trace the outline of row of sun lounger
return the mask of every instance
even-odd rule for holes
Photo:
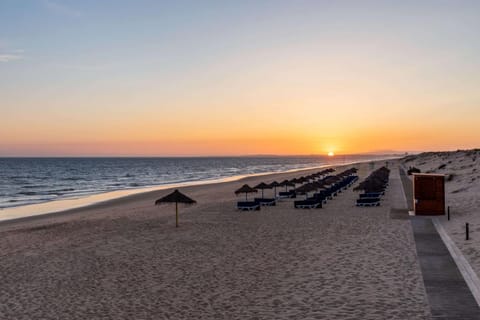
[[[294,187],[298,184],[307,184],[310,182],[315,181],[334,171],[334,170],[330,168],[311,175],[290,180],[286,180],[280,183],[274,181],[270,184],[261,183],[253,188],[247,185],[243,186],[234,193],[239,194],[245,193],[245,201],[241,201],[237,202],[237,208],[240,210],[247,211],[260,210],[260,206],[275,206],[278,199],[296,198],[297,194],[296,189],[288,190],[288,187]],[[265,189],[271,189],[275,188],[275,198],[265,198],[263,193]],[[252,201],[248,201],[248,193],[258,192],[258,189],[262,190],[262,197],[257,197]],[[285,191],[280,191],[277,196],[276,188],[278,187],[285,187]]]
[[[356,206],[366,207],[369,206],[380,206],[382,196],[385,194],[385,191],[388,186],[389,176],[390,170],[385,167],[381,167],[373,172],[362,182],[353,190],[362,190],[365,192],[360,194],[359,193],[359,197],[356,201]]]
[[[295,198],[300,194],[305,195],[306,199],[294,201],[294,208],[321,208],[325,203],[350,186],[358,179],[355,167],[335,175],[329,175],[335,170],[331,169],[326,169],[318,173],[296,179],[286,180],[281,183],[274,182],[269,185],[262,183],[253,188],[247,185],[243,186],[235,192],[236,194],[245,193],[245,201],[240,201],[236,204],[238,209],[247,211],[260,210],[261,206],[275,206],[278,199]],[[275,189],[275,198],[265,198],[263,193],[264,189],[277,188],[285,185],[285,191],[278,192],[278,197]],[[257,188],[262,190],[262,197],[257,197],[252,201],[248,201],[248,193],[257,192]],[[299,187],[289,190],[288,187],[295,187],[300,183]]]
[[[320,184],[316,186],[323,184],[320,191],[316,192],[310,197],[308,197],[304,200],[299,200],[294,202],[294,207],[297,208],[303,209],[322,208],[323,204],[335,197],[344,190],[351,186],[358,178],[355,174],[356,170],[348,170],[343,172],[336,176],[329,176],[319,181]]]

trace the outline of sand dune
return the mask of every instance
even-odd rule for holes
[[[1,287],[0,319],[298,319],[430,319],[430,313],[415,250],[410,223],[406,220],[389,219],[389,192],[382,207],[358,208],[354,206],[355,193],[350,189],[326,205],[323,209],[295,210],[290,200],[282,201],[277,207],[264,208],[259,212],[239,212],[234,209],[236,198],[232,192],[244,183],[278,180],[301,175],[297,172],[263,177],[253,177],[235,182],[185,188],[181,190],[198,201],[198,205],[180,209],[180,228],[175,228],[173,208],[169,206],[155,207],[153,201],[166,192],[143,194],[72,212],[1,225],[0,260]],[[370,165],[361,164],[359,173],[363,178],[369,173]]]
[[[402,161],[405,167],[413,166],[419,168],[423,172],[437,173],[446,174],[446,205],[451,207],[451,220],[447,221],[444,217],[440,218],[444,227],[456,244],[461,250],[470,263],[475,272],[480,276],[480,150],[464,150],[466,151],[446,152],[433,152],[421,154],[417,156],[411,156]],[[470,224],[471,240],[465,242],[465,225],[466,221]]]

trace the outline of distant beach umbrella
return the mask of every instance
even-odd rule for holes
[[[338,180],[337,177],[333,176],[330,176],[326,177],[323,181],[323,183],[327,185],[335,183]]]
[[[272,181],[274,182],[270,183],[270,187],[273,188],[274,188],[274,195],[276,199],[277,194],[276,189],[279,185],[280,186],[282,185],[276,181]]]
[[[296,178],[294,178],[289,181],[289,182],[295,185],[295,184],[299,184],[300,183],[300,179]]]
[[[323,182],[315,181],[316,182],[312,182],[311,185],[315,187],[317,189],[319,189],[323,187],[324,185],[324,183]]]
[[[364,190],[364,192],[378,192],[383,190],[384,188],[384,181],[381,180],[369,179],[370,180],[366,180],[361,183],[360,183],[358,187],[354,189],[355,191],[358,190]]]
[[[303,176],[299,178],[298,177],[297,182],[302,184],[309,181],[309,178]]]
[[[294,178],[289,181],[290,182],[290,186],[294,187],[294,190],[298,184],[302,184],[301,180],[298,178]]]
[[[242,187],[235,191],[235,194],[245,193],[245,198],[247,202],[247,200],[248,193],[254,193],[259,192],[254,188],[250,187],[248,184],[244,184]]]
[[[159,205],[165,203],[175,203],[176,215],[176,227],[178,227],[179,226],[178,221],[178,203],[189,204],[194,204],[197,202],[196,201],[183,194],[176,189],[175,191],[155,201],[155,205]]]
[[[295,184],[288,180],[285,180],[280,183],[281,186],[285,186],[285,191],[287,191],[288,186],[295,187]]]
[[[262,200],[264,197],[264,189],[271,189],[272,187],[270,185],[266,184],[263,182],[254,187],[256,189],[260,189],[262,192]]]
[[[295,192],[299,194],[305,194],[309,188],[308,185],[303,185],[295,189]]]
[[[305,184],[295,189],[296,192],[300,194],[305,194],[307,198],[308,197],[308,193],[317,189],[316,188],[314,185],[310,184]]]

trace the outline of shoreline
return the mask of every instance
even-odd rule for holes
[[[36,204],[7,208],[0,210],[0,225],[3,225],[37,218],[58,216],[101,207],[106,207],[121,202],[144,198],[159,191],[165,191],[180,187],[185,188],[208,186],[216,186],[216,185],[236,182],[252,178],[263,177],[267,177],[277,175],[286,175],[294,173],[311,171],[329,167],[336,168],[358,164],[372,162],[376,163],[387,160],[396,160],[400,158],[382,158],[384,159],[367,160],[350,162],[335,164],[326,164],[318,166],[306,168],[294,169],[284,171],[255,173],[246,175],[242,175],[210,180],[193,181],[147,187],[143,188],[118,190],[109,192],[90,195],[85,197],[70,199],[55,200]]]
[[[291,319],[294,314],[298,318],[341,319],[429,319],[430,310],[417,259],[411,226],[409,220],[392,220],[389,215],[394,190],[387,190],[382,206],[369,208],[355,207],[356,192],[351,187],[329,201],[320,209],[304,210],[293,208],[293,199],[278,200],[277,205],[252,212],[239,212],[234,205],[239,198],[233,192],[243,183],[254,184],[294,178],[309,173],[305,170],[300,172],[280,173],[221,183],[185,187],[181,191],[198,202],[193,206],[179,206],[180,228],[175,228],[175,209],[173,205],[155,206],[154,201],[169,191],[156,191],[138,194],[78,209],[8,221],[0,223],[2,259],[1,266],[6,271],[2,287],[6,293],[2,311],[6,318],[17,318],[20,311],[30,318],[34,315],[39,318],[84,318],[94,314],[106,318],[120,319],[137,315],[160,315],[164,318],[186,319],[197,318],[208,319],[221,317],[230,319],[261,318]],[[339,170],[353,166],[359,169],[358,174],[361,180],[385,162],[377,161],[374,166],[367,163],[334,166]],[[398,161],[391,161],[389,167],[396,168]],[[266,196],[273,194],[273,190],[266,190]],[[41,307],[31,303],[39,300]]]

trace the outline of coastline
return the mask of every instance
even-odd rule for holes
[[[371,159],[333,164],[325,164],[312,167],[291,169],[291,170],[268,172],[255,173],[214,179],[191,181],[136,188],[123,189],[100,193],[96,193],[86,196],[48,201],[35,204],[4,208],[0,210],[0,224],[10,221],[21,220],[28,218],[74,211],[81,209],[99,205],[107,205],[118,200],[131,198],[137,196],[170,189],[191,187],[239,181],[249,178],[276,175],[288,174],[314,170],[331,167],[334,168],[370,162],[378,162],[399,159],[399,157],[388,157],[379,159]]]
[[[381,206],[368,208],[355,207],[356,192],[350,187],[319,209],[303,210],[293,208],[293,199],[280,200],[275,207],[262,207],[261,211],[241,212],[234,206],[238,198],[233,192],[244,183],[253,184],[297,177],[305,175],[306,171],[247,177],[240,180],[181,188],[182,192],[198,202],[193,206],[179,206],[180,227],[175,229],[175,211],[172,205],[155,206],[154,201],[168,190],[146,192],[72,210],[8,221],[0,224],[2,260],[0,266],[5,272],[2,287],[6,293],[0,313],[9,319],[20,313],[38,318],[84,318],[94,313],[98,318],[130,318],[141,315],[175,319],[250,318],[275,319],[307,318],[330,319],[430,319],[430,312],[417,259],[411,226],[409,220],[394,220],[389,217],[393,194],[387,192]],[[374,167],[367,163],[356,164],[360,181],[383,163],[377,161]],[[391,161],[392,170],[399,161]],[[265,196],[269,196],[274,192],[268,189]]]

